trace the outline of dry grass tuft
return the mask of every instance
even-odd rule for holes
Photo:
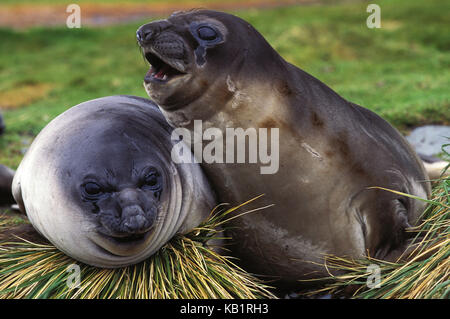
[[[0,92],[0,108],[4,110],[9,110],[19,108],[30,104],[35,101],[45,98],[53,88],[51,84],[45,83],[27,84],[20,87]]]
[[[258,198],[258,197],[237,207],[211,214],[207,221],[187,235],[175,237],[154,255],[139,264],[117,269],[101,269],[82,264],[65,255],[50,244],[40,244],[18,239],[14,241],[0,244],[0,298],[113,298],[133,299],[140,298],[242,298],[250,299],[259,298],[275,298],[266,285],[234,264],[230,257],[222,256],[206,245],[207,241],[221,236],[220,227],[227,223],[233,211]],[[80,280],[78,288],[69,288],[73,284],[74,272],[69,267],[74,264],[80,267]],[[7,224],[0,219],[0,230]]]
[[[423,223],[411,229],[416,235],[411,251],[403,260],[392,263],[368,257],[364,259],[356,260],[327,255],[326,262],[328,269],[335,271],[339,271],[340,275],[329,275],[330,284],[319,290],[309,292],[308,295],[323,294],[331,294],[337,296],[344,295],[348,296],[349,290],[354,290],[349,297],[354,298],[412,299],[450,298],[450,178],[440,180],[433,190],[432,200],[428,201],[429,205],[423,214]],[[379,268],[379,285],[374,285],[375,272],[368,270],[371,265]]]

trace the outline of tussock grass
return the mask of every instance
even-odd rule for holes
[[[442,178],[434,188],[431,201],[428,201],[429,205],[423,214],[423,222],[410,230],[416,234],[411,251],[394,263],[384,261],[369,257],[358,260],[343,258],[335,256],[327,256],[326,264],[330,272],[329,283],[324,288],[308,293],[309,295],[320,294],[331,294],[337,296],[343,295],[354,298],[412,299],[450,298],[450,178]],[[379,287],[366,284],[373,283],[374,273],[367,270],[370,265],[379,265],[380,275]],[[332,275],[331,271],[339,271],[341,275]]]
[[[230,257],[221,255],[205,244],[208,240],[221,237],[220,229],[231,219],[230,214],[246,204],[258,198],[258,197],[239,206],[226,210],[219,206],[211,214],[207,221],[186,235],[175,237],[154,255],[139,264],[117,269],[102,269],[82,264],[65,255],[50,244],[39,244],[21,239],[0,243],[0,298],[122,298],[126,299],[149,298],[275,298],[266,285],[234,264]],[[80,281],[77,288],[70,288],[75,274],[69,267],[74,264],[80,267]],[[8,224],[0,217],[0,231]]]

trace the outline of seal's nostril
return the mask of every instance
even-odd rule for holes
[[[151,31],[153,30],[145,30],[142,35],[143,40],[145,41],[149,41],[152,37],[154,33],[154,32]]]
[[[141,215],[137,215],[129,218],[124,224],[124,225],[128,230],[131,233],[138,232],[146,228],[146,227],[148,223],[146,219],[142,216]]]
[[[139,43],[144,43],[150,41],[155,34],[156,33],[152,30],[154,29],[146,28],[140,28],[136,33],[137,41],[138,39]]]
[[[141,206],[137,205],[126,206],[122,211],[121,222],[123,226],[121,231],[126,233],[133,234],[140,233],[146,231],[151,228],[154,222],[155,216],[155,212],[150,210],[144,211]]]

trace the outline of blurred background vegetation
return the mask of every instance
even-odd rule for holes
[[[284,58],[327,84],[345,98],[374,111],[405,133],[413,127],[425,124],[450,124],[450,40],[448,29],[450,22],[450,2],[445,0],[376,0],[381,9],[381,29],[369,29],[366,25],[368,1],[293,1],[243,0],[221,1],[143,0],[49,1],[3,0],[0,4],[0,106],[7,128],[0,140],[0,163],[16,168],[23,156],[24,151],[39,131],[56,116],[68,108],[84,101],[107,95],[128,94],[146,97],[142,82],[148,67],[140,54],[135,38],[135,31],[141,25],[153,19],[164,17],[171,11],[193,7],[215,8],[233,13],[247,20],[256,27]],[[71,3],[78,3],[81,8],[81,29],[66,28],[65,20],[69,14],[64,9]]]

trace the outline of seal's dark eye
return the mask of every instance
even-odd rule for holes
[[[100,185],[95,182],[87,182],[81,186],[82,190],[82,196],[83,200],[92,201],[96,201],[108,194],[108,192]]]
[[[148,174],[145,178],[145,183],[146,185],[154,187],[155,186],[158,184],[158,177],[154,173],[152,174]]]
[[[203,40],[209,41],[213,40],[217,38],[217,33],[213,28],[206,26],[202,26],[197,29],[198,37]]]
[[[98,195],[102,193],[102,190],[100,186],[96,183],[92,182],[89,182],[84,185],[84,189],[87,195],[89,195],[93,196]]]
[[[161,188],[161,179],[160,175],[157,171],[153,170],[150,170],[152,171],[146,173],[143,178],[142,183],[143,184],[142,187],[145,188],[152,190],[157,190]]]

